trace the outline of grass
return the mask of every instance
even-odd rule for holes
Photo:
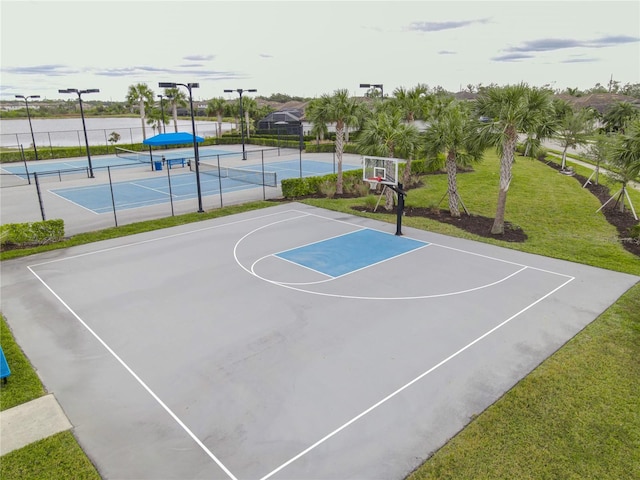
[[[591,478],[605,479],[640,478],[640,344],[640,287],[638,283],[603,314],[473,421],[410,476],[410,480],[484,478],[554,479]],[[613,270],[640,275],[640,260],[622,248],[616,240],[617,232],[597,210],[600,203],[573,178],[562,175],[540,162],[518,156],[507,202],[506,219],[524,229],[529,238],[521,245],[469,234],[452,226],[428,219],[404,217],[404,225]],[[70,432],[65,432],[2,457],[0,478],[96,478]],[[0,260],[57,248],[62,248],[272,206],[272,202],[258,202],[241,206],[228,207],[203,214],[191,214],[77,235],[60,244],[20,251],[2,252]],[[489,154],[483,163],[476,165],[474,172],[458,175],[459,191],[468,209],[474,214],[493,217],[497,198],[498,172],[496,154]],[[446,175],[427,176],[425,186],[409,191],[407,205],[423,206],[436,205],[446,190]],[[330,209],[380,219],[395,225],[395,214],[370,214],[355,211],[351,207],[364,206],[368,199],[307,199],[304,203]],[[27,466],[39,462],[53,464],[43,473],[27,471]],[[640,206],[640,192],[629,190],[633,203]],[[574,164],[577,173],[589,177],[590,170]],[[2,340],[4,349],[6,326],[3,322]],[[64,456],[70,462],[58,470]],[[617,189],[616,184],[609,184],[613,194]]]
[[[100,479],[98,472],[82,450],[71,432],[66,431],[31,444],[2,456],[0,463],[0,477],[4,480],[52,479],[67,480],[86,479],[91,480]],[[45,395],[45,390],[35,371],[16,342],[4,318],[0,314],[0,342],[11,371],[7,384],[0,387],[0,410],[5,410]]]
[[[473,421],[412,474],[406,480],[447,479],[606,479],[640,478],[640,332],[640,285],[636,285],[603,314]]]
[[[38,479],[47,480],[97,480],[101,478],[96,469],[81,449],[72,433],[68,431],[54,435],[7,454],[2,457],[0,464],[0,478],[7,480],[34,480]]]
[[[596,213],[601,203],[587,190],[582,188],[575,178],[562,175],[542,162],[524,157],[517,157],[513,170],[513,177],[508,194],[506,210],[506,220],[521,227],[529,237],[525,243],[506,243],[497,239],[490,239],[467,233],[453,226],[430,219],[404,216],[403,225],[502,246],[527,252],[618,271],[640,275],[640,261],[617,242],[618,231],[608,223],[602,213]],[[473,214],[491,217],[495,216],[498,188],[498,159],[494,152],[486,154],[486,160],[475,166],[474,172],[458,174],[458,190],[469,211]],[[446,175],[433,175],[425,177],[423,188],[409,190],[406,200],[406,206],[436,206],[447,189]],[[306,199],[304,203],[352,214],[356,214],[395,223],[395,214],[370,214],[354,211],[352,207],[365,206],[367,201],[361,198],[351,199]],[[629,188],[629,193],[635,205],[640,207],[640,192]],[[575,164],[576,173],[589,177],[590,169]],[[608,183],[614,194],[618,187],[609,180],[601,177],[602,183]],[[446,198],[440,207],[448,208]]]

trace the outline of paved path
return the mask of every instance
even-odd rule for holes
[[[73,427],[52,393],[4,411],[0,412],[0,455],[4,455],[27,445],[55,434],[72,428]]]

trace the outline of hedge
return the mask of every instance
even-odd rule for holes
[[[37,222],[5,224],[0,226],[0,245],[30,246],[40,245],[57,242],[62,240],[64,236],[64,222],[61,218]]]

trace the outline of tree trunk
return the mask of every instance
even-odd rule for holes
[[[395,199],[394,192],[391,188],[387,187],[385,189],[385,204],[384,206],[385,210],[390,211],[392,210],[395,202]]]
[[[250,140],[250,123],[249,112],[245,110],[244,112],[245,116],[246,134],[247,141],[249,138]]]
[[[511,179],[511,168],[514,160],[514,156],[517,139],[517,135],[514,127],[509,126],[506,131],[507,137],[503,149],[503,153],[501,157],[500,172],[500,184],[498,201],[494,223],[491,230],[491,234],[504,234],[504,222],[507,194]]]
[[[565,145],[562,155],[561,168],[561,170],[565,170],[566,162],[566,157],[567,153],[568,145]]]
[[[336,144],[335,144],[337,164],[337,170],[336,193],[342,196],[343,192],[343,179],[342,164],[342,160],[344,145],[344,125],[341,121],[336,124]]]
[[[460,217],[460,213],[458,204],[457,183],[457,179],[456,177],[457,171],[455,151],[451,150],[448,153],[446,161],[446,165],[448,184],[449,209],[452,217]]]
[[[221,137],[222,133],[221,128],[222,130],[222,116],[220,112],[218,112],[217,115],[217,120],[218,124],[217,135],[219,137]]]
[[[411,171],[411,166],[412,160],[410,155],[407,159],[406,161],[404,170],[402,184],[408,187],[410,183]]]
[[[174,103],[172,106],[172,114],[174,125],[174,129],[176,133],[178,132],[177,119],[177,104]]]
[[[141,119],[142,126],[143,140],[146,139],[146,135],[145,116],[145,109],[144,102],[142,99],[139,103],[139,108]]]

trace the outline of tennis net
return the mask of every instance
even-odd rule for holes
[[[134,151],[119,147],[115,147],[116,157],[123,158],[129,160],[138,161],[136,162],[151,164],[151,155],[147,153]]]
[[[223,166],[219,167],[215,165],[199,162],[199,169],[200,173],[223,178],[227,178],[251,184],[262,185],[273,187],[277,187],[277,176],[276,172],[269,172],[261,170],[254,170],[243,168],[229,167]],[[189,163],[190,168],[193,172],[195,169],[195,160],[191,159]]]

